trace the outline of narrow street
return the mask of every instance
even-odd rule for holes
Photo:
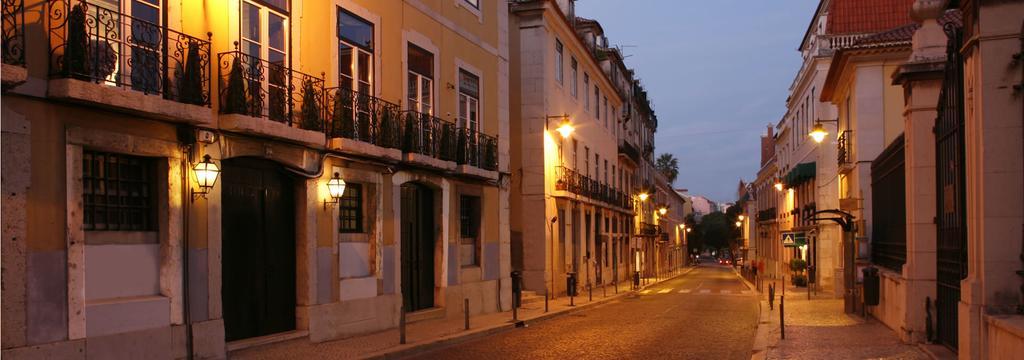
[[[689,273],[644,290],[640,294],[591,309],[531,325],[527,327],[417,355],[416,359],[562,359],[584,353],[588,359],[632,358],[637,359],[668,358],[703,359],[748,359],[752,347],[758,313],[757,298],[728,266],[702,264]]]

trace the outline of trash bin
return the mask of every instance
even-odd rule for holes
[[[578,296],[577,287],[577,280],[575,272],[568,272],[566,275],[566,291],[568,296]]]
[[[879,305],[880,291],[880,278],[878,269],[874,267],[869,267],[862,269],[863,277],[863,286],[864,304],[868,306],[875,306]]]
[[[513,299],[513,307],[517,307],[517,308],[521,306],[522,284],[522,279],[521,272],[517,271],[512,271],[511,275]]]

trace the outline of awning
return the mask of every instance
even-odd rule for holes
[[[801,184],[814,178],[816,174],[816,162],[809,162],[807,163],[802,163],[795,166],[790,172],[786,174],[783,180],[784,185],[788,188],[791,188]]]

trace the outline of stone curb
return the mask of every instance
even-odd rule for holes
[[[359,359],[371,359],[375,360],[392,359],[399,359],[423,352],[450,346],[511,330],[516,328],[518,324],[510,322],[502,324],[489,326],[443,337],[421,343],[401,345],[384,350],[357,357]],[[634,295],[640,291],[658,284],[687,275],[696,268],[692,266],[681,273],[644,286],[639,289],[627,291],[616,295],[586,303],[577,305],[571,308],[553,311],[528,319],[518,321],[526,326],[532,323],[538,323],[574,313],[587,309],[605,304],[613,300],[630,295]]]
[[[757,290],[755,285],[740,275],[734,267],[734,271],[742,282],[751,290],[758,294],[758,322],[751,354],[750,359],[755,360],[759,360],[766,359],[768,351],[774,344],[772,340],[773,329],[776,327],[777,323],[773,324],[771,315],[773,311],[767,311],[763,310],[767,307],[767,302],[761,299],[762,294]]]

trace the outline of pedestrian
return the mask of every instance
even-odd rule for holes
[[[769,298],[769,304],[770,310],[773,310],[774,300],[775,291],[774,284],[769,284],[769,290],[768,288]]]

